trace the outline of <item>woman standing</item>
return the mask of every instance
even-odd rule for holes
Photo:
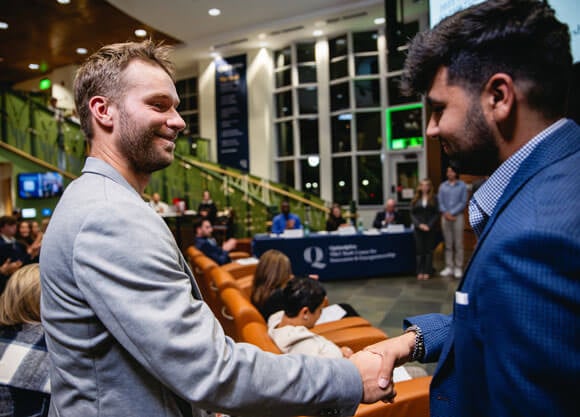
[[[417,188],[416,192],[411,204],[411,217],[414,228],[414,232],[416,245],[417,273],[417,279],[422,280],[428,280],[432,271],[432,257],[435,240],[435,232],[434,228],[439,218],[438,204],[433,192],[433,188],[431,180],[427,178],[422,180]]]

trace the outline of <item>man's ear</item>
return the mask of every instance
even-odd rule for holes
[[[310,313],[310,312],[307,306],[305,306],[301,308],[299,312],[299,315],[305,319],[303,320],[307,320]]]
[[[89,108],[96,122],[100,125],[106,128],[111,128],[113,125],[112,114],[112,110],[109,101],[105,97],[99,96],[92,96],[89,101]]]
[[[484,88],[484,104],[491,113],[496,122],[502,122],[509,118],[513,110],[516,103],[516,95],[514,83],[512,78],[510,75],[503,73],[496,73],[488,80]]]

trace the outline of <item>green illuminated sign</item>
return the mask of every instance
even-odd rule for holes
[[[39,89],[42,90],[46,90],[50,88],[51,86],[51,80],[47,78],[44,78],[40,80],[39,85]]]
[[[403,150],[409,148],[419,148],[423,147],[424,141],[424,136],[417,136],[422,134],[422,109],[423,105],[420,103],[411,104],[393,107],[387,109],[385,114],[386,118],[386,142],[389,150]]]

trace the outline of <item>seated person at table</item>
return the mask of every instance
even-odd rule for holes
[[[346,220],[342,217],[340,205],[335,203],[332,207],[328,218],[326,222],[326,231],[335,231],[341,227],[348,226]]]
[[[276,234],[280,234],[284,232],[284,230],[291,229],[301,229],[301,223],[300,219],[297,215],[290,212],[290,206],[288,200],[282,200],[280,207],[281,213],[274,217],[272,221],[272,225],[271,232]]]
[[[388,199],[385,204],[384,209],[378,212],[377,213],[373,223],[373,227],[377,229],[385,228],[392,224],[404,224],[401,214],[396,210],[396,203],[394,199]]]
[[[3,369],[0,373],[0,416],[27,416],[44,417],[48,415],[50,397],[49,374],[49,360],[40,315],[40,298],[41,292],[39,264],[30,264],[19,269],[11,277],[7,284],[5,292],[0,297],[0,362]]]
[[[159,214],[165,214],[169,212],[169,206],[166,202],[161,201],[159,193],[153,193],[150,201],[149,202],[150,207],[153,208],[154,211]]]
[[[216,224],[215,223],[217,216],[217,207],[211,198],[209,190],[204,190],[202,194],[202,200],[198,207],[198,214],[202,217],[208,218],[212,224]]]
[[[251,301],[258,309],[266,321],[274,313],[284,309],[282,294],[283,289],[292,278],[293,276],[290,260],[286,255],[274,248],[263,253],[260,257],[256,269],[252,286],[252,292]],[[359,316],[354,308],[348,304],[343,303],[338,305],[344,310],[344,317],[355,316]]]
[[[220,247],[212,236],[213,229],[210,221],[206,218],[200,218],[194,223],[195,243],[195,247],[204,253],[205,255],[213,260],[220,265],[232,262],[229,256],[229,252],[236,248],[237,241],[233,237],[225,241]]]
[[[282,301],[284,309],[272,314],[268,320],[268,331],[270,336],[283,353],[294,353],[333,358],[350,357],[354,351],[348,347],[339,347],[329,340],[310,331],[321,316],[323,307],[326,301],[326,292],[318,280],[301,277],[297,277],[290,280],[282,292]]]

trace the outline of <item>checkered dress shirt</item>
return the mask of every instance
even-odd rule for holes
[[[503,163],[500,166],[481,186],[474,194],[469,203],[469,221],[474,231],[478,237],[484,229],[488,219],[492,214],[501,196],[511,180],[516,173],[523,162],[542,141],[565,123],[567,119],[560,119],[537,135]]]

